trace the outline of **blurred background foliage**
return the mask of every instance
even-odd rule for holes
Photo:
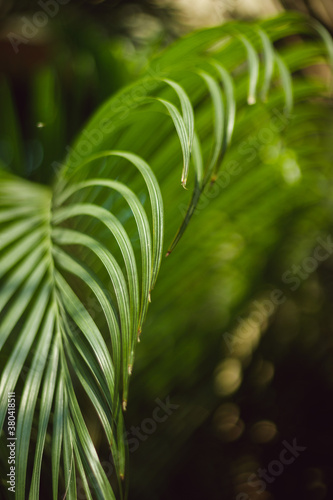
[[[219,500],[244,499],[301,499],[321,500],[333,498],[332,423],[333,371],[333,253],[310,271],[308,256],[313,256],[319,241],[333,241],[332,169],[333,155],[332,139],[333,125],[332,99],[298,103],[287,121],[277,105],[273,127],[272,118],[258,103],[258,115],[242,110],[242,126],[237,128],[225,162],[239,160],[238,174],[226,176],[220,187],[212,188],[210,199],[202,202],[178,247],[163,263],[138,349],[126,418],[128,429],[150,417],[156,405],[155,399],[168,397],[180,407],[130,454],[131,467],[130,496],[131,500],[197,499],[207,498]],[[26,178],[48,184],[54,175],[53,161],[61,162],[66,149],[91,114],[102,101],[139,75],[151,55],[181,34],[199,26],[220,23],[230,18],[251,19],[274,14],[284,9],[292,9],[313,15],[333,33],[333,14],[330,0],[264,1],[118,1],[72,1],[28,43],[20,45],[19,53],[15,55],[6,35],[15,31],[23,14],[29,18],[36,9],[34,1],[0,1],[1,27],[0,54],[1,88],[0,159]],[[284,440],[295,440],[307,450],[260,494],[247,481],[248,476],[278,458]],[[170,243],[187,201],[171,189],[171,179],[161,180],[167,210],[166,246]],[[91,419],[89,427],[102,457],[108,458],[108,450]],[[286,273],[300,264],[302,273],[297,288],[286,280]],[[284,302],[265,311],[271,292],[280,289]],[[313,77],[327,78],[327,69],[322,65],[306,71]],[[15,129],[20,140],[14,145],[7,140],[8,129]],[[46,476],[41,492],[49,488]],[[52,123],[52,135],[44,123]],[[97,304],[91,304],[91,310],[98,313]],[[242,333],[241,325],[247,325],[247,334]]]

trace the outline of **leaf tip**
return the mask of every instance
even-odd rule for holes
[[[126,411],[127,407],[127,400],[123,400],[122,403],[122,407],[123,411]]]
[[[247,100],[248,105],[254,105],[256,102],[256,98],[254,97],[256,96],[250,95]]]
[[[213,175],[210,182],[210,187],[212,187],[215,183],[217,179],[217,176],[215,175]]]

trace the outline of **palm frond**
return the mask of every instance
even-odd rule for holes
[[[5,428],[7,394],[17,389],[21,392],[17,424],[17,499],[38,499],[43,455],[47,433],[52,429],[52,488],[54,500],[60,493],[70,498],[77,498],[76,479],[80,476],[87,498],[115,498],[115,489],[121,498],[127,494],[122,482],[128,471],[123,412],[126,408],[130,380],[136,349],[161,264],[165,229],[177,233],[169,246],[168,255],[175,247],[204,196],[211,198],[225,164],[226,156],[230,160],[241,157],[237,145],[254,126],[257,130],[278,106],[289,118],[294,104],[328,94],[325,85],[296,76],[293,84],[293,74],[308,66],[332,56],[332,42],[323,28],[294,15],[285,16],[251,25],[237,22],[195,33],[177,42],[155,58],[142,77],[113,96],[99,109],[77,138],[50,188],[36,185],[1,170],[2,278],[0,346],[9,357],[1,374],[0,428]],[[94,408],[110,448],[117,480],[112,486],[101,464],[84,415],[83,401]],[[224,204],[233,206],[238,199],[246,207],[249,186],[240,179],[236,189],[223,192]],[[302,45],[288,46],[279,53],[273,44],[294,33],[318,34],[323,40],[308,38]],[[31,481],[26,476],[34,424],[37,429]],[[260,164],[247,172],[253,186],[257,186],[263,168]],[[47,84],[44,96],[47,102],[55,92],[50,72],[43,75]],[[266,205],[258,205],[258,210],[269,210],[269,204],[283,202],[283,192]],[[275,188],[273,180],[265,176],[261,190]],[[18,141],[14,116],[11,120],[13,144]],[[44,140],[52,143],[52,130],[46,130]],[[13,163],[13,171],[19,172],[19,155]],[[179,206],[186,204],[183,219],[179,218]],[[20,375],[25,369],[27,373],[22,385]],[[179,176],[184,190],[177,190]],[[248,223],[244,207],[244,225]],[[171,207],[164,216],[164,206]],[[186,254],[183,263],[186,270]]]

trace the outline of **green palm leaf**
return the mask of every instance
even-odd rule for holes
[[[17,423],[17,499],[38,499],[40,487],[41,467],[48,433],[53,435],[51,455],[53,497],[77,498],[77,477],[81,480],[87,498],[112,498],[125,496],[128,469],[123,412],[126,408],[136,348],[162,261],[165,217],[169,232],[179,227],[167,254],[174,249],[204,196],[210,197],[224,167],[225,156],[240,157],[234,142],[245,136],[254,123],[266,118],[277,106],[290,113],[294,103],[319,95],[325,88],[310,81],[292,84],[292,74],[332,53],[331,41],[321,27],[307,23],[298,16],[288,15],[251,26],[239,22],[195,33],[177,42],[154,59],[147,71],[157,77],[143,77],[117,93],[100,108],[76,140],[50,189],[36,185],[1,170],[1,277],[2,281],[0,347],[8,358],[2,372],[0,387],[0,424],[5,431],[7,393],[17,389],[21,391]],[[110,449],[116,474],[113,487],[102,466],[84,415],[84,404],[93,406]],[[324,41],[307,39],[301,47],[291,46],[280,56],[272,43],[294,33],[317,31]],[[236,198],[246,203],[249,186],[240,180],[236,191],[225,192],[225,203],[233,204]],[[33,425],[38,429],[33,452],[31,482],[27,472]],[[183,220],[177,221],[174,216],[177,206],[187,202]],[[188,191],[177,192],[178,166],[182,163],[181,183]],[[51,72],[43,75],[48,83],[47,99],[53,92]],[[10,127],[14,143],[19,141],[13,116]],[[261,173],[260,167],[250,172],[254,187]],[[173,204],[163,202],[161,187],[166,198],[171,191]],[[170,221],[163,205],[172,205]],[[19,172],[19,152],[12,169]],[[259,87],[266,103],[257,102]],[[25,370],[27,375],[22,385],[20,376]],[[48,130],[47,141],[53,136]]]

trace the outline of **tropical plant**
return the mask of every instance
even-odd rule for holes
[[[70,499],[78,497],[78,480],[87,498],[127,498],[128,458],[123,413],[126,409],[130,380],[136,351],[163,257],[165,239],[175,232],[173,239],[167,242],[167,257],[174,250],[193,216],[203,210],[206,200],[221,194],[229,207],[240,199],[243,205],[261,181],[260,190],[276,191],[276,196],[256,208],[266,212],[290,198],[276,180],[276,172],[268,171],[275,159],[266,162],[256,155],[246,164],[234,190],[227,190],[231,179],[240,175],[239,165],[248,154],[244,142],[250,131],[267,129],[277,116],[281,123],[273,129],[275,139],[285,145],[279,153],[286,166],[285,177],[291,185],[299,173],[295,156],[304,166],[316,154],[326,169],[327,157],[315,141],[299,152],[299,139],[304,131],[296,125],[310,119],[319,132],[330,118],[326,107],[330,97],[328,85],[307,69],[328,59],[333,65],[333,47],[330,37],[321,25],[297,15],[290,14],[251,24],[236,22],[190,34],[154,57],[142,76],[113,95],[93,116],[76,139],[62,162],[47,159],[39,168],[45,180],[42,170],[55,173],[50,186],[38,184],[23,178],[18,121],[7,93],[7,132],[13,152],[12,159],[1,168],[1,276],[2,282],[0,343],[4,365],[1,377],[0,424],[6,432],[7,393],[20,392],[16,432],[16,499],[39,498],[43,456],[47,458],[52,470],[52,493],[55,500],[61,492]],[[95,412],[110,448],[116,474],[112,486],[101,464],[85,419],[87,409]],[[44,93],[44,118],[38,123],[49,145],[58,138],[59,124],[51,120],[52,75],[48,74],[50,94]],[[304,191],[301,206],[308,206],[320,199],[320,193]],[[186,260],[187,248],[182,255],[182,274],[191,273]],[[288,137],[284,137],[287,123],[295,125]],[[97,313],[90,305],[98,302]],[[182,172],[177,168],[182,159]]]

